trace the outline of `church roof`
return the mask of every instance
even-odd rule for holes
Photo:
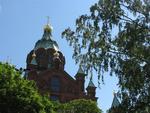
[[[114,99],[113,97],[112,107],[111,105],[112,109],[114,106],[114,108],[119,106],[120,104],[119,99],[118,101],[117,95],[118,94],[114,93]]]
[[[52,40],[52,25],[51,27],[48,23],[47,25],[45,25],[44,29],[44,33],[42,39],[38,40],[35,45],[34,49],[36,50],[40,48],[48,49],[51,48],[56,50],[57,52],[59,49],[58,45],[56,41]]]
[[[92,80],[90,80],[88,86],[89,87],[95,87],[94,82],[93,84]]]
[[[42,38],[42,39],[37,41],[35,45],[35,48],[34,49],[36,50],[40,48],[48,49],[51,48],[56,50],[57,52],[59,49],[58,44],[56,43],[57,42],[50,39]]]

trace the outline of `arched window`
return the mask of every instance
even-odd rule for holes
[[[48,62],[51,63],[52,63],[53,58],[51,57],[53,56],[49,56],[48,58]]]
[[[51,86],[51,91],[54,92],[59,92],[60,90],[60,81],[58,77],[52,77],[51,80],[51,84],[50,82]]]

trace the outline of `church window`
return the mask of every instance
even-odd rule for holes
[[[59,97],[55,95],[51,95],[53,96],[50,96],[50,99],[53,101],[58,101],[59,99]]]
[[[51,82],[51,91],[55,92],[59,92],[60,90],[60,81],[58,77],[52,77]]]

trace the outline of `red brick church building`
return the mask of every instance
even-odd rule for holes
[[[95,85],[93,83],[91,79],[90,81],[87,88],[85,93],[85,78],[86,74],[83,71],[81,67],[79,69],[75,76],[75,79],[70,76],[64,69],[65,65],[66,62],[65,57],[61,51],[59,51],[59,48],[57,42],[53,40],[52,35],[52,27],[48,24],[44,27],[44,32],[42,38],[36,42],[34,49],[27,55],[27,61],[26,59],[27,67],[26,75],[27,79],[35,81],[40,93],[43,94],[49,94],[51,100],[57,100],[61,102],[67,102],[71,100],[84,98],[85,99],[90,99],[96,101],[97,101],[97,97],[95,97],[96,89]]]

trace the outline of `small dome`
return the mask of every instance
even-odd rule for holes
[[[44,31],[51,32],[52,32],[53,28],[54,27],[50,26],[48,24],[44,26]]]

